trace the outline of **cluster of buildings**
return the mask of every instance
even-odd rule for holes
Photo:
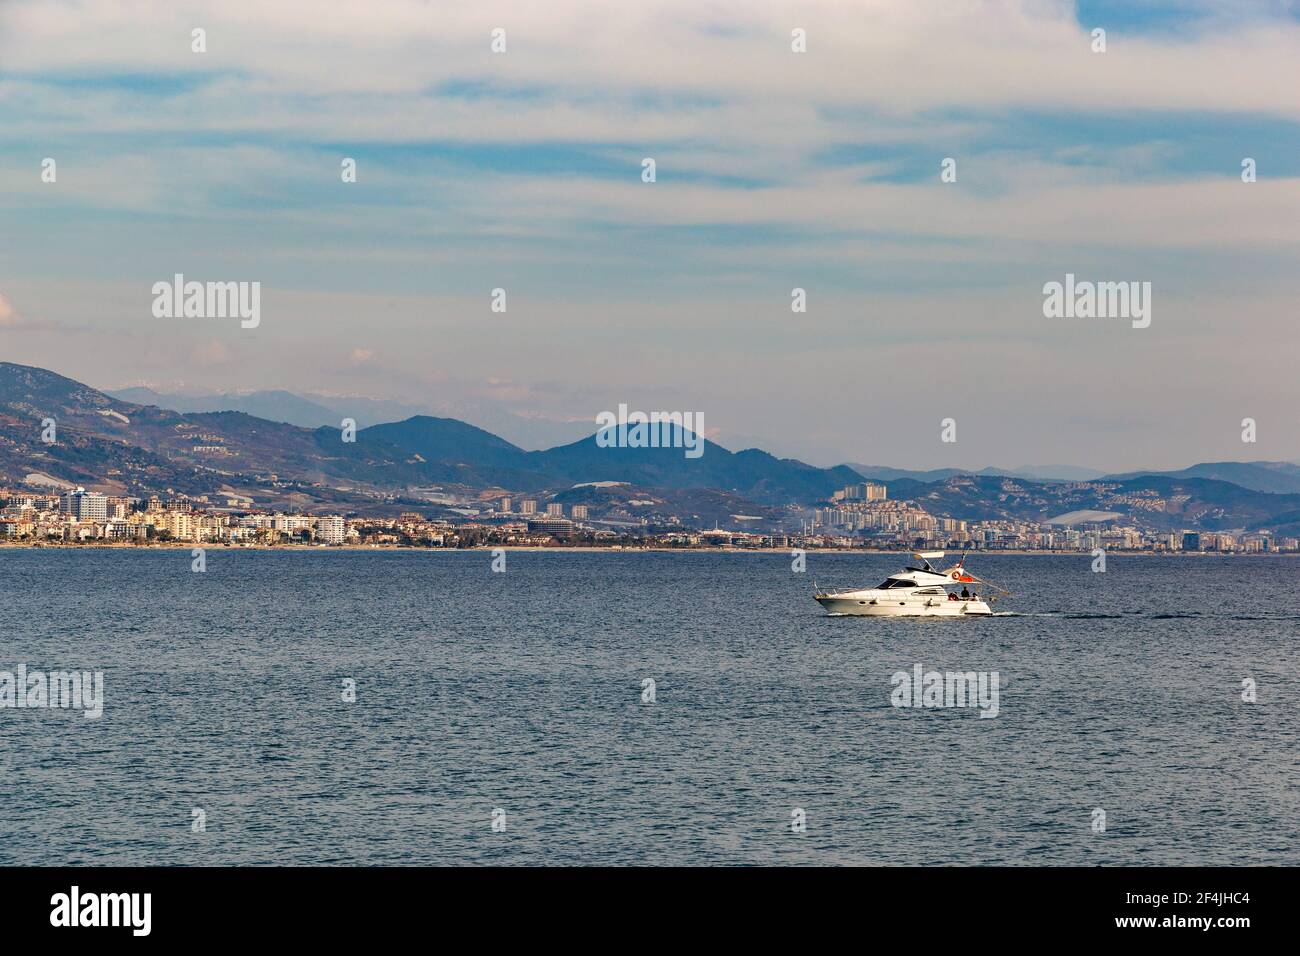
[[[164,502],[155,497],[145,501],[138,498],[107,495],[79,488],[56,495],[12,490],[0,492],[0,537],[52,541],[92,541],[157,542],[166,541],[236,543],[299,539],[331,544],[345,544],[350,538],[348,523],[340,516],[237,514],[230,510],[247,500],[234,495],[222,510],[206,499],[178,498]]]
[[[857,538],[860,546],[892,550],[912,548],[958,550],[1030,550],[1075,551],[1114,550],[1171,552],[1259,553],[1300,551],[1300,539],[1276,535],[1268,531],[1240,532],[1157,531],[1107,522],[1080,522],[1078,527],[1018,520],[986,520],[978,521],[932,516],[911,502],[874,502],[815,510],[811,529],[835,536]]]
[[[909,502],[876,500],[857,502],[843,502],[834,507],[814,509],[813,527],[823,527],[845,532],[876,532],[909,534],[913,533],[928,534],[940,531],[950,532],[965,531],[965,522],[954,519],[938,518]]]
[[[809,532],[820,533],[839,546],[844,539],[856,540],[859,546],[884,549],[1013,550],[1090,551],[1097,549],[1166,552],[1264,553],[1300,551],[1300,540],[1263,531],[1238,532],[1159,531],[1119,525],[1112,521],[1077,521],[1072,526],[1017,520],[970,520],[931,515],[913,501],[888,501],[886,486],[869,482],[848,486],[833,494],[828,507],[814,509]],[[1190,496],[1177,494],[1165,498],[1150,490],[1121,494],[1112,493],[1105,500],[1107,507],[1126,506],[1133,510],[1169,515],[1180,513]],[[1110,485],[1071,483],[1060,486],[1065,490],[1112,491]],[[1014,482],[1007,481],[1002,488],[1008,493],[1022,490]]]
[[[494,497],[483,510],[456,520],[431,519],[410,511],[393,518],[273,513],[254,510],[250,500],[237,494],[163,499],[110,496],[79,488],[59,492],[0,489],[0,538],[42,542],[76,542],[357,545],[435,547],[588,545],[638,547],[835,548],[981,550],[1122,551],[1260,553],[1300,551],[1300,540],[1267,532],[1152,531],[1109,521],[1080,522],[1078,527],[1018,520],[969,520],[931,515],[914,502],[889,500],[884,485],[867,482],[837,491],[828,507],[816,508],[799,533],[688,529],[675,519],[666,526],[641,523],[637,528],[610,521],[590,523],[587,505],[550,502],[539,512],[537,499],[523,499],[517,512],[510,497]]]
[[[525,510],[513,521],[508,499],[497,503],[492,524],[432,520],[412,511],[393,518],[350,518],[339,515],[288,514],[253,511],[249,499],[234,494],[217,498],[180,496],[167,500],[106,495],[76,487],[61,494],[0,489],[0,538],[45,542],[96,542],[257,544],[390,545],[446,547],[486,544],[542,545],[580,535],[585,529],[577,522],[588,517],[587,505],[572,505],[566,518],[563,504],[548,504],[544,513],[538,513],[535,501],[524,501]],[[593,539],[616,534],[589,532]]]
[[[887,499],[887,489],[885,485],[874,482],[864,482],[846,486],[842,489],[833,493],[831,498],[832,502],[842,502],[846,503],[883,501]]]
[[[517,514],[526,517],[542,514],[549,518],[565,518],[565,504],[558,502],[552,502],[545,504],[545,512],[539,513],[538,508],[539,502],[535,499],[522,499],[519,503],[519,510]],[[513,499],[509,496],[501,496],[493,501],[496,512],[502,515],[511,515],[516,513],[513,509]],[[569,517],[576,521],[586,520],[589,516],[589,510],[587,505],[575,504],[570,506]]]

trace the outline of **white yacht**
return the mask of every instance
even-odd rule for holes
[[[989,602],[998,597],[990,593],[988,601],[978,595],[978,585],[984,585],[986,590],[1002,595],[1010,593],[970,574],[963,566],[964,557],[947,570],[938,570],[930,562],[944,557],[944,551],[912,552],[916,565],[891,575],[876,588],[836,590],[823,590],[814,585],[814,597],[832,615],[885,616],[939,616],[946,617],[987,616],[993,613]]]

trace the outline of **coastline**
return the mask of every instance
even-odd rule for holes
[[[302,545],[239,544],[184,542],[162,542],[146,544],[112,543],[77,544],[60,542],[22,542],[0,541],[0,550],[117,551],[179,550],[190,551],[198,548],[215,551],[238,550],[292,553],[389,552],[425,552],[444,553],[505,551],[509,552],[568,553],[590,553],[773,554],[790,555],[795,548],[721,547],[643,547],[478,545],[465,548],[414,547],[399,545]],[[1209,558],[1259,557],[1298,558],[1300,552],[1193,552],[1137,550],[1109,550],[1107,555]],[[1074,556],[1091,559],[1091,551],[1026,549],[995,549],[964,552],[969,556]],[[909,555],[911,551],[903,549],[823,548],[803,548],[804,553],[819,554],[878,555]]]

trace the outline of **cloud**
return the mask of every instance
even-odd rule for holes
[[[1285,366],[1288,311],[1300,264],[1300,26],[1271,3],[1109,4],[1077,7],[1063,0],[809,0],[795,4],[684,0],[631,4],[568,0],[533,5],[493,0],[358,0],[322,7],[306,0],[0,0],[0,105],[8,148],[0,162],[0,214],[16,236],[29,225],[44,244],[7,249],[2,264],[27,312],[90,323],[77,340],[83,365],[231,387],[240,384],[484,397],[552,418],[585,420],[610,403],[703,409],[712,428],[773,437],[773,449],[852,457],[845,436],[876,442],[900,463],[942,464],[929,427],[876,439],[862,428],[863,408],[881,422],[931,373],[1000,423],[1028,408],[1014,435],[989,435],[989,451],[1023,462],[1026,436],[1063,457],[1079,435],[1052,423],[1085,393],[1104,423],[1135,402],[1210,422],[1226,355],[1267,368],[1232,398],[1243,407],[1294,407],[1297,387]],[[262,281],[276,308],[254,335],[182,347],[154,333],[141,290],[174,273]],[[1044,324],[1040,287],[1068,271],[1088,277],[1155,281],[1156,323],[1143,339],[1108,328]],[[41,183],[35,162],[47,154],[59,159],[59,183]],[[1168,456],[1196,442],[1195,429],[1169,429]],[[509,288],[510,313],[489,313],[489,289]],[[808,288],[810,312],[791,315],[791,287]],[[959,182],[940,184],[939,161],[957,157]],[[208,54],[189,52],[194,25],[208,29]],[[49,345],[47,365],[69,371],[68,349]],[[358,183],[340,182],[341,157],[358,159]],[[490,53],[489,31],[505,27],[509,53]],[[1238,162],[1258,158],[1259,182],[1242,183]],[[1091,27],[1107,29],[1108,52],[1091,53]],[[808,53],[790,52],[792,28],[807,29]],[[658,182],[639,181],[644,156],[658,160]],[[1098,464],[1152,465],[1136,443],[1129,459]]]
[[[130,18],[115,0],[11,0],[0,14],[0,59],[9,71],[0,86],[8,137],[70,138],[56,189],[9,166],[22,200],[238,221],[277,205],[303,227],[377,229],[378,212],[395,239],[425,237],[431,230],[522,243],[558,234],[582,235],[574,224],[807,225],[990,237],[1054,235],[1080,208],[1105,236],[1108,210],[1137,220],[1142,214],[1121,187],[1154,181],[1193,228],[1154,229],[1140,222],[1118,223],[1111,234],[1175,242],[1293,238],[1294,197],[1259,203],[1181,195],[1169,150],[1140,141],[1114,151],[1101,122],[1146,114],[1233,114],[1259,122],[1300,123],[1300,25],[1247,4],[1235,18],[1196,6],[1182,33],[1149,35],[1108,15],[1109,51],[1096,55],[1072,4],[1061,0],[953,0],[949,2],[815,0],[790,8],[731,0],[663,0],[610,13],[596,0],[538,4],[393,0],[339,3],[324,16],[309,2],[136,3]],[[1053,150],[1011,120],[1035,113],[1063,116],[1049,130],[1062,142]],[[936,193],[938,158],[959,156],[962,188]],[[361,180],[339,203],[337,161],[357,153]],[[640,159],[652,153],[659,163],[660,184],[639,190]],[[198,22],[208,31],[209,53],[191,53],[188,32]],[[489,30],[507,29],[508,53],[489,52]],[[808,53],[789,51],[793,26],[808,30]],[[1043,198],[1048,187],[1074,192],[1070,205]],[[1080,192],[1084,185],[1118,188],[1112,195]],[[356,221],[356,207],[369,204],[372,219]],[[1259,144],[1243,133],[1241,154]],[[1234,175],[1229,153],[1221,175]]]
[[[228,365],[232,358],[229,348],[221,341],[217,339],[211,339],[194,347],[190,352],[190,360],[194,365],[207,368]]]
[[[138,16],[123,16],[119,0],[18,0],[7,5],[0,57],[17,82],[36,85],[47,92],[28,107],[30,117],[64,126],[74,119],[89,129],[171,131],[178,124],[215,133],[274,131],[327,141],[618,141],[636,143],[715,139],[715,132],[785,148],[834,136],[834,110],[873,111],[897,124],[925,110],[1036,108],[1243,111],[1300,119],[1299,24],[1247,9],[1239,20],[1216,20],[1182,34],[1150,36],[1112,21],[1106,54],[1094,54],[1072,4],[1055,0],[953,0],[949,2],[816,0],[792,7],[735,0],[673,0],[621,5],[616,17],[603,0],[567,0],[545,4],[388,0],[334,4],[325,16],[313,1],[224,0],[220,3],[137,2]],[[118,83],[43,83],[46,76],[122,76]],[[193,54],[189,32],[200,21],[208,31],[209,53]],[[499,25],[508,31],[508,53],[489,52],[489,31]],[[796,26],[808,31],[808,53],[792,54],[789,33]],[[148,63],[160,81],[132,81]]]
[[[0,293],[0,330],[6,329],[15,331],[63,334],[77,334],[84,330],[84,326],[58,323],[42,318],[34,318],[27,314],[18,311],[4,295]]]
[[[14,327],[20,324],[22,320],[20,316],[3,294],[0,294],[0,328],[5,327]]]

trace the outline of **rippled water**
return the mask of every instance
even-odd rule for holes
[[[101,720],[52,710],[0,710],[0,862],[145,864],[798,863],[1298,864],[1300,709],[1298,560],[1276,558],[1110,557],[1106,574],[1091,573],[1091,557],[974,556],[971,568],[1017,592],[997,619],[924,621],[826,617],[810,597],[811,583],[874,584],[904,563],[897,555],[808,555],[808,574],[794,574],[785,554],[510,553],[506,574],[491,573],[489,553],[208,551],[208,572],[192,574],[187,550],[0,550],[0,668],[103,670],[107,697]],[[1000,715],[981,720],[973,710],[892,708],[890,676],[917,663],[939,670],[999,671]],[[1241,701],[1243,678],[1257,681],[1258,702]],[[206,811],[206,833],[191,832],[192,809]],[[656,681],[656,702],[641,703],[643,678]],[[806,811],[807,832],[791,832],[793,809]],[[344,678],[357,681],[356,703],[342,701]],[[1106,832],[1092,831],[1094,808],[1106,810]],[[505,810],[505,832],[491,829],[494,807]]]

